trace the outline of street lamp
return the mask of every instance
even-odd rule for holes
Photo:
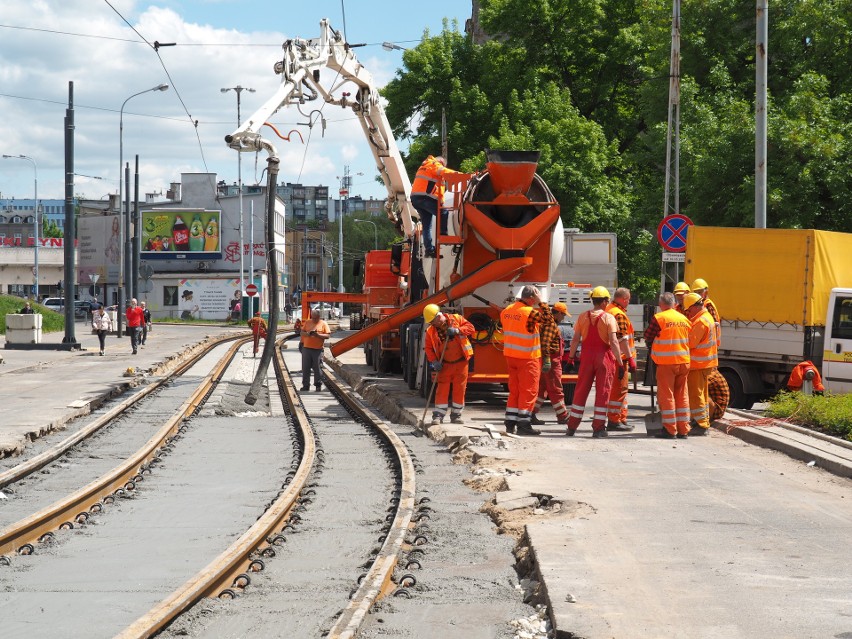
[[[39,266],[38,253],[40,237],[38,202],[38,187],[37,166],[36,162],[33,158],[23,155],[5,155],[1,156],[6,159],[21,159],[26,160],[32,163],[34,170],[34,265],[34,274],[35,278],[34,293],[34,301],[39,302]]]
[[[238,151],[238,156],[239,220],[240,266],[240,291],[241,296],[245,295],[244,268],[244,247],[243,224],[243,188],[241,176],[241,159],[242,153]],[[238,85],[235,87],[220,88],[220,93],[226,93],[230,91],[235,91],[237,98],[237,126],[239,129],[241,122],[241,91],[247,91],[254,94],[255,89]],[[253,254],[253,244],[250,252]],[[270,197],[274,197],[274,194],[269,194]]]
[[[120,110],[120,150],[119,195],[118,208],[120,221],[123,217],[124,224],[120,224],[120,252],[117,317],[117,336],[122,336],[122,322],[124,286],[124,276],[132,270],[125,262],[131,256],[131,250],[129,246],[125,246],[125,242],[130,243],[130,220],[129,211],[125,214],[123,207],[123,197],[122,190],[124,179],[123,173],[124,169],[123,160],[123,110],[128,101],[137,96],[148,92],[159,91],[165,91],[169,89],[169,84],[161,84],[129,96],[123,103]]]
[[[387,51],[391,51],[395,50],[406,51],[406,48],[394,43],[386,41],[382,43],[382,48]]]
[[[353,223],[367,223],[372,225],[374,229],[374,250],[378,250],[377,235],[377,225],[373,221],[364,219],[355,219]]]

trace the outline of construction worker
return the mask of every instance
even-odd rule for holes
[[[717,347],[721,346],[721,323],[720,315],[716,306],[713,301],[709,299],[708,295],[709,291],[709,285],[704,279],[698,278],[692,282],[692,292],[698,293],[702,298],[704,307],[709,313],[714,320],[716,331],[716,339]]]
[[[447,412],[449,399],[450,419],[452,423],[461,423],[468,375],[468,362],[474,353],[469,339],[475,332],[474,326],[461,315],[441,312],[437,304],[430,304],[425,307],[423,314],[424,320],[429,326],[426,331],[425,342],[425,353],[431,369],[437,372],[434,410],[432,416],[432,425],[440,424]],[[452,399],[449,391],[452,386]]]
[[[659,302],[660,311],[652,318],[644,335],[646,343],[649,347],[652,360],[656,364],[657,397],[661,412],[663,429],[657,437],[667,439],[688,438],[690,413],[687,386],[690,360],[689,341],[690,324],[686,317],[675,309],[675,298],[673,293],[667,292],[660,295]]]
[[[730,394],[729,387],[725,378],[717,368],[712,370],[708,378],[708,396],[709,418],[711,423],[723,417],[730,401]]]
[[[690,288],[687,283],[681,281],[676,284],[673,291],[676,301],[676,305],[675,307],[678,312],[684,313],[683,304],[683,296],[691,292]]]
[[[541,432],[531,427],[531,419],[538,391],[541,369],[541,354],[539,328],[542,313],[536,308],[541,302],[541,294],[535,286],[525,285],[522,290],[518,299],[504,309],[500,315],[504,340],[504,348],[503,353],[507,364],[509,393],[505,415],[505,426],[508,433],[516,432],[520,435],[539,435]]]
[[[321,389],[322,378],[321,369],[321,358],[325,341],[331,337],[331,331],[326,321],[322,319],[320,308],[311,310],[311,318],[304,322],[301,331],[302,375],[302,392],[309,391],[311,372],[313,370],[315,388],[318,393]]]
[[[550,400],[556,415],[558,424],[567,424],[568,414],[564,399],[564,393],[561,380],[562,370],[562,359],[564,352],[564,339],[558,325],[569,315],[565,303],[556,302],[551,309],[546,303],[541,304],[542,322],[540,329],[540,341],[542,353],[542,370],[540,378],[537,398],[531,419],[532,424],[537,425],[545,423],[536,415],[543,405],[545,397]]]
[[[629,382],[629,373],[636,372],[636,352],[634,338],[634,327],[626,312],[631,296],[630,290],[626,288],[617,288],[612,297],[612,301],[606,308],[607,312],[614,316],[618,328],[616,334],[620,352],[620,376],[614,380],[609,396],[607,430],[618,431],[633,431],[633,426],[627,423],[628,406],[627,401]]]
[[[266,339],[267,335],[267,323],[262,317],[260,312],[258,311],[247,323],[253,335],[253,355],[256,357],[259,347],[259,341],[261,337]]]
[[[594,380],[596,389],[592,427],[594,437],[606,437],[607,404],[617,369],[620,369],[621,353],[616,336],[618,328],[615,317],[605,311],[611,297],[606,287],[598,286],[591,291],[592,310],[586,311],[579,316],[575,326],[575,333],[569,348],[569,362],[575,358],[578,346],[581,342],[583,356],[580,362],[577,382],[567,424],[567,436],[574,436],[583,416],[587,398]],[[618,370],[619,378],[623,371]]]
[[[446,160],[441,156],[434,157],[430,154],[423,162],[417,172],[411,191],[411,200],[412,204],[419,214],[422,227],[422,236],[426,257],[435,257],[435,247],[432,234],[432,219],[438,214],[443,203],[443,196],[445,189],[441,176],[445,173],[457,173],[446,167]],[[440,229],[440,220],[437,227]]]
[[[690,362],[688,377],[688,392],[691,418],[689,431],[692,436],[706,435],[710,425],[708,400],[709,396],[709,373],[718,366],[715,325],[709,312],[704,308],[701,296],[695,293],[690,293],[684,296],[684,308],[691,325],[689,336]]]

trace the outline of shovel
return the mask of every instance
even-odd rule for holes
[[[423,414],[419,423],[417,428],[422,429],[425,427],[425,419],[434,394],[437,386],[437,380],[431,387],[430,391],[428,394],[426,403]],[[448,335],[447,340],[443,344],[439,360],[438,360],[442,365],[445,352],[450,339]],[[431,375],[427,368],[427,375]]]

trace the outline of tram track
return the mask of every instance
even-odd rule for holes
[[[265,560],[280,553],[289,535],[297,532],[294,525],[307,520],[307,512],[323,491],[320,478],[327,467],[323,447],[318,447],[313,434],[317,419],[309,415],[307,408],[316,398],[300,398],[293,383],[286,378],[281,349],[277,349],[276,378],[292,433],[289,438],[277,434],[274,448],[280,458],[291,457],[289,468],[285,463],[273,473],[263,473],[263,488],[250,488],[252,503],[240,504],[240,515],[221,527],[229,529],[223,536],[232,538],[226,550],[215,553],[205,550],[209,563],[169,592],[166,584],[175,583],[174,576],[162,577],[152,574],[156,561],[144,559],[151,567],[132,589],[142,589],[150,601],[153,591],[164,593],[133,622],[123,610],[121,622],[109,613],[104,624],[88,627],[84,636],[148,637],[162,631],[179,615],[189,610],[198,602],[211,597],[226,599],[240,597],[248,590],[255,573],[265,568]],[[241,346],[235,344],[183,403],[179,411],[167,419],[160,430],[135,453],[99,479],[41,511],[0,532],[0,549],[8,556],[4,562],[13,566],[0,567],[0,587],[9,592],[23,592],[17,603],[25,598],[29,602],[20,609],[24,611],[46,591],[57,588],[54,581],[47,576],[53,569],[50,565],[58,560],[60,574],[79,573],[86,561],[80,558],[93,553],[85,537],[97,538],[105,533],[108,556],[110,543],[125,547],[137,544],[111,528],[122,528],[116,521],[125,518],[126,503],[135,511],[162,489],[158,477],[166,466],[188,464],[181,456],[178,464],[173,458],[183,443],[177,440],[191,438],[199,456],[204,454],[197,432],[202,426],[191,426],[199,416],[187,423],[189,417],[196,414],[215,383]],[[378,429],[376,437],[385,442],[378,447],[385,454],[389,480],[379,482],[389,509],[368,517],[367,533],[372,540],[361,549],[352,551],[352,556],[360,555],[356,572],[352,567],[343,589],[338,578],[334,579],[322,624],[330,637],[353,637],[370,608],[380,596],[393,592],[406,596],[405,586],[417,581],[410,573],[397,576],[398,585],[393,580],[397,559],[413,542],[420,543],[426,538],[412,533],[412,522],[415,518],[414,465],[403,444],[388,427],[371,423],[367,428]],[[67,602],[57,608],[57,619],[62,618],[60,636],[76,636],[76,632],[67,632],[75,616],[66,614],[80,597],[92,598],[87,586],[78,594],[70,583],[60,578]],[[28,627],[27,636],[58,636],[56,627],[32,633],[27,619],[11,617],[3,613],[13,637],[14,629]],[[233,429],[255,422],[236,418],[217,417],[220,430],[234,441]],[[356,415],[361,429],[373,418],[355,401],[348,405],[342,412]],[[116,592],[130,588],[120,575],[105,582],[98,590]],[[42,468],[62,455],[55,452],[53,459],[28,460],[33,469]],[[113,501],[118,507],[111,517],[91,517],[106,508]],[[44,556],[12,558],[11,553],[26,555],[43,546]],[[330,379],[336,397],[344,398],[347,392]],[[255,443],[254,455],[266,455],[260,437]],[[54,532],[59,528],[83,528],[70,535]],[[181,506],[161,506],[162,513],[181,511]],[[128,559],[125,578],[131,578],[136,570]],[[45,570],[45,577],[31,579],[32,573]],[[139,605],[119,603],[120,608],[136,609]],[[3,571],[12,571],[12,587],[4,575]],[[183,557],[179,551],[171,561],[178,564]],[[87,437],[78,433],[70,439],[79,441]],[[341,424],[341,414],[336,414],[331,421]],[[153,390],[138,394],[141,398],[153,394]],[[145,478],[142,493],[136,486]],[[351,428],[352,418],[344,420],[347,428]],[[122,559],[114,557],[110,560],[113,566]],[[150,480],[149,473],[155,466],[157,471]],[[118,405],[107,414],[121,411]],[[93,614],[84,612],[80,621]],[[180,481],[179,473],[170,481]],[[219,519],[230,518],[219,512]],[[198,564],[199,552],[192,562]],[[266,436],[276,431],[272,426]]]

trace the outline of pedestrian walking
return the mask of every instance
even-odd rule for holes
[[[507,432],[522,435],[540,435],[540,432],[531,426],[531,418],[537,397],[541,368],[541,354],[539,328],[541,313],[537,308],[541,301],[540,291],[534,286],[526,285],[522,290],[518,299],[501,311],[500,317],[503,333],[504,355],[507,367],[509,395],[505,413],[505,426]]]
[[[710,426],[709,405],[709,373],[718,366],[715,325],[709,312],[704,308],[701,296],[695,293],[684,295],[684,308],[691,325],[689,334],[690,364],[687,384],[691,418],[689,435],[694,436],[706,435]]]
[[[576,386],[567,424],[566,434],[570,437],[574,435],[582,420],[585,408],[585,404],[593,382],[596,388],[592,426],[593,437],[606,437],[607,405],[620,360],[621,354],[616,337],[617,325],[615,318],[605,310],[610,300],[609,290],[602,286],[597,286],[591,292],[592,310],[586,311],[579,316],[575,326],[575,333],[569,348],[569,362],[575,358],[578,346],[582,343],[582,353]]]
[[[112,330],[112,323],[111,318],[103,306],[100,306],[93,311],[92,320],[92,328],[98,336],[100,350],[99,352],[100,356],[104,356],[105,352],[105,342],[107,334]]]
[[[432,226],[433,218],[439,214],[442,205],[445,189],[441,175],[457,172],[446,167],[446,160],[441,156],[434,157],[430,154],[419,167],[411,189],[411,203],[419,214],[422,228],[422,238],[426,257],[435,257],[435,247],[433,239]],[[440,230],[440,217],[436,227]]]
[[[689,348],[689,338],[690,324],[686,317],[675,309],[675,299],[673,293],[667,292],[659,297],[659,311],[651,320],[643,336],[650,349],[651,357],[656,366],[657,398],[661,413],[663,429],[657,437],[666,439],[683,438],[688,437],[690,413],[687,386],[690,359]]]
[[[259,341],[262,337],[265,341],[267,337],[267,324],[261,315],[262,314],[258,311],[247,323],[253,335],[253,356],[256,357],[259,349]]]
[[[538,415],[546,398],[550,401],[556,415],[557,424],[566,424],[568,419],[568,411],[565,404],[564,393],[562,386],[562,361],[565,344],[562,332],[558,326],[568,315],[567,306],[561,302],[557,302],[551,307],[543,303],[540,306],[542,321],[540,329],[540,340],[542,352],[542,367],[535,407],[530,422],[535,425],[540,425],[545,423]]]
[[[136,298],[132,298],[126,312],[126,320],[127,330],[130,337],[132,349],[132,354],[136,355],[141,336],[142,329],[142,325],[144,321],[144,317],[142,309],[138,306],[138,302]]]
[[[150,332],[151,324],[151,314],[147,307],[147,303],[144,301],[140,303],[143,314],[143,318],[141,336],[141,346],[145,346],[147,341],[148,333]]]
[[[608,402],[608,415],[607,430],[618,431],[633,431],[633,426],[627,423],[628,411],[628,405],[627,398],[629,386],[629,374],[636,371],[636,354],[633,325],[626,312],[631,296],[630,290],[626,288],[617,288],[606,310],[615,318],[617,327],[616,338],[619,344],[620,356],[618,362],[620,362],[619,375],[614,379]]]
[[[311,317],[303,323],[301,331],[302,373],[302,391],[308,391],[310,387],[310,379],[312,369],[314,374],[314,382],[316,391],[320,391],[322,382],[321,371],[321,358],[325,340],[329,339],[331,335],[330,329],[325,320],[321,319],[320,309],[311,310]]]
[[[436,425],[442,423],[448,409],[451,423],[461,423],[465,402],[465,398],[468,375],[468,363],[473,354],[473,349],[469,339],[475,332],[474,326],[460,314],[441,312],[438,305],[431,304],[424,307],[423,320],[429,325],[426,330],[424,347],[427,360],[431,369],[437,373],[436,380],[435,400],[431,424]]]

